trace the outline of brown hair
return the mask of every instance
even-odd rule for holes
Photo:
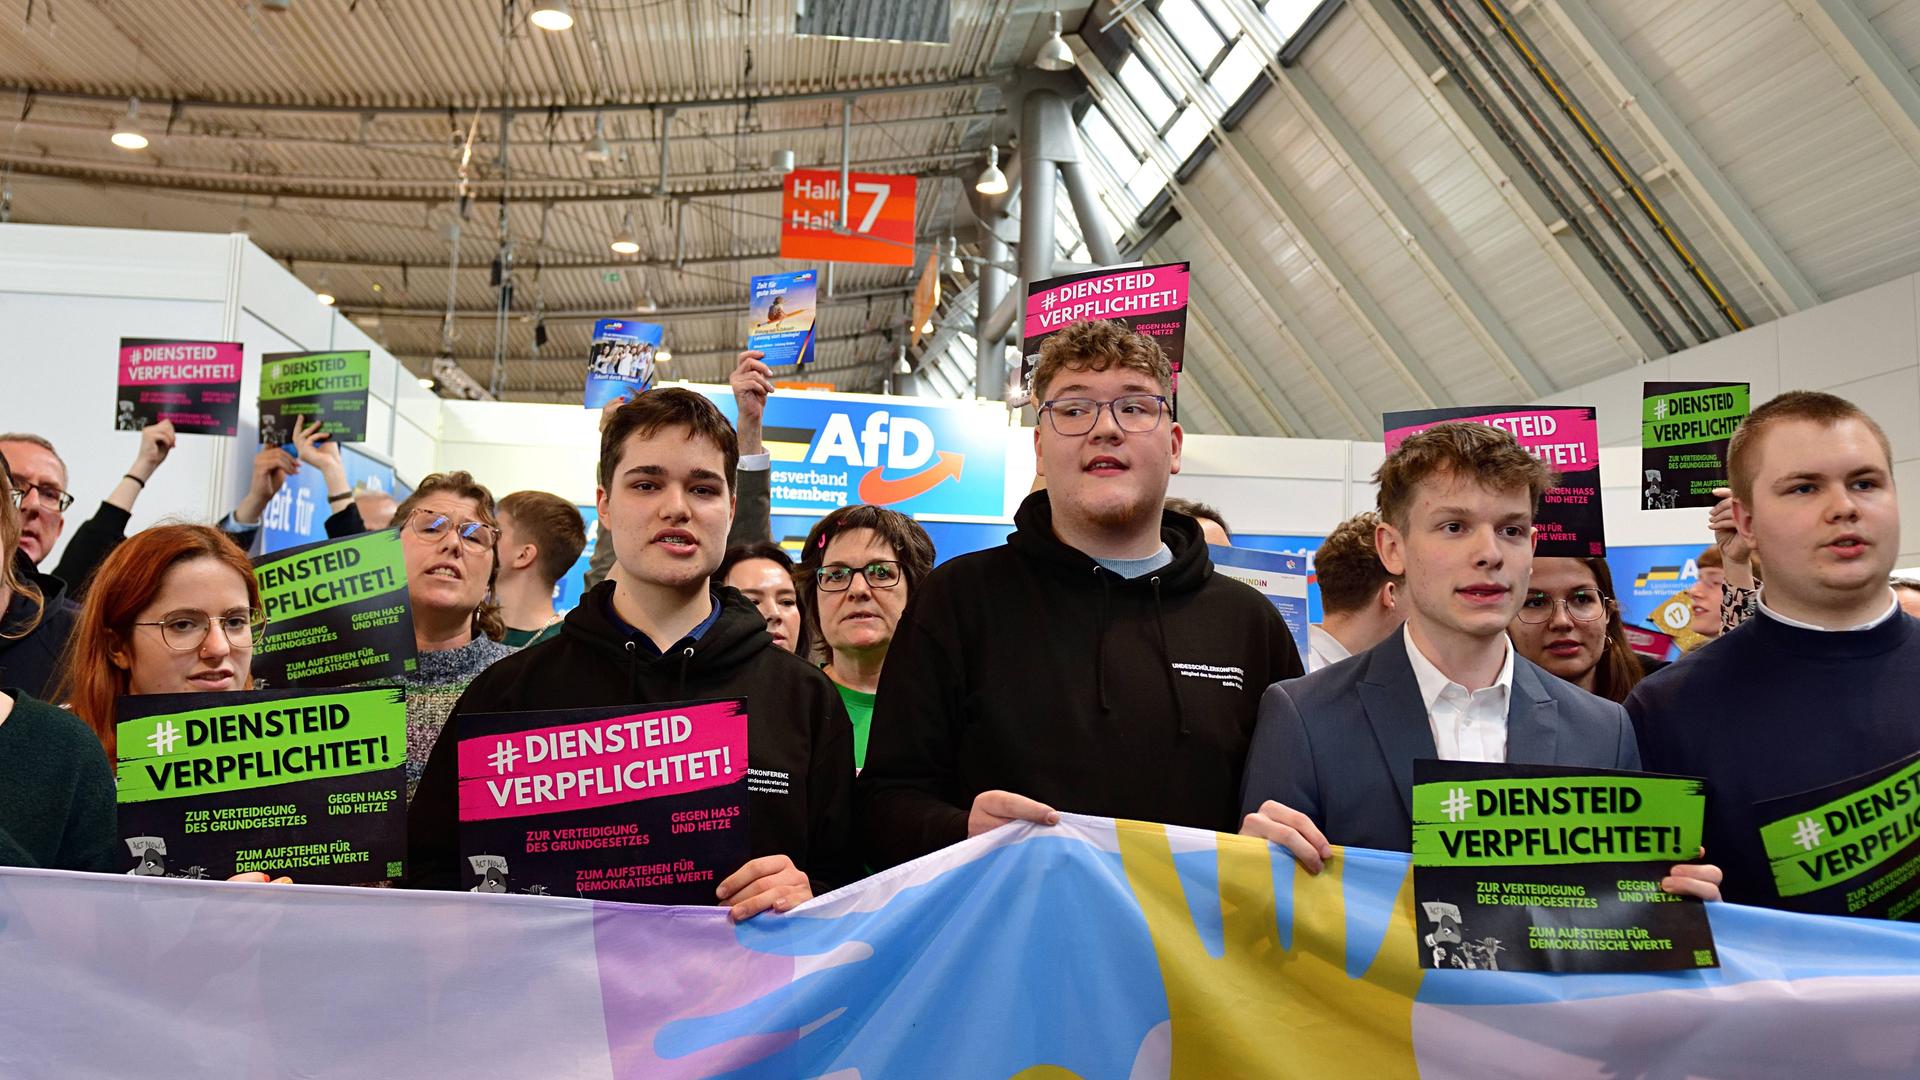
[[[1231,538],[1232,529],[1218,510],[1207,504],[1193,500],[1175,497],[1170,497],[1165,500],[1164,506],[1166,510],[1182,514],[1198,520],[1202,519],[1214,522]]]
[[[1084,320],[1072,323],[1048,336],[1042,343],[1031,377],[1030,391],[1036,404],[1043,400],[1049,384],[1063,371],[1103,371],[1116,367],[1148,375],[1164,394],[1171,393],[1171,364],[1153,338],[1134,332],[1118,322],[1103,320]]]
[[[1601,593],[1607,598],[1608,616],[1605,636],[1608,644],[1597,666],[1593,693],[1614,702],[1623,702],[1633,688],[1646,674],[1625,633],[1620,605],[1615,597],[1612,576],[1606,560],[1600,557],[1586,557],[1578,559],[1593,575]]]
[[[585,548],[586,536],[583,516],[575,506],[557,495],[541,491],[527,490],[510,494],[499,501],[498,512],[511,517],[516,525],[537,548],[535,571],[551,586],[569,571]]]
[[[613,412],[602,431],[598,481],[603,489],[611,489],[614,473],[624,452],[624,443],[634,434],[649,438],[668,426],[686,428],[690,438],[706,438],[721,451],[724,461],[723,477],[731,494],[739,455],[736,431],[716,405],[704,396],[680,387],[670,387],[642,393]]]
[[[1470,421],[1443,422],[1407,439],[1388,456],[1373,477],[1378,486],[1377,507],[1383,521],[1404,530],[1418,484],[1441,472],[1467,478],[1492,491],[1508,491],[1524,487],[1528,490],[1530,506],[1536,514],[1543,494],[1559,481],[1554,471],[1523,448],[1509,431],[1483,423]]]
[[[250,610],[261,610],[261,599],[252,564],[242,550],[221,530],[201,525],[170,524],[153,526],[124,540],[97,569],[63,655],[62,672],[52,700],[63,701],[97,734],[111,762],[116,758],[114,699],[129,692],[130,673],[109,661],[111,651],[131,641],[135,617],[158,595],[167,574],[178,564],[210,557],[238,573],[245,582]],[[252,676],[248,672],[242,688],[252,689]]]
[[[1360,610],[1372,601],[1384,583],[1401,581],[1399,576],[1389,573],[1379,559],[1375,546],[1375,534],[1381,518],[1375,511],[1365,511],[1339,524],[1316,551],[1313,560],[1315,576],[1321,591],[1323,609],[1328,614],[1340,614]]]
[[[806,636],[825,650],[825,638],[819,619],[817,572],[824,563],[824,552],[834,537],[851,530],[868,529],[892,548],[899,562],[909,594],[931,573],[936,559],[935,546],[925,530],[910,517],[884,507],[862,504],[836,509],[820,519],[810,531],[803,547],[801,562],[795,573]]]
[[[44,610],[44,599],[36,584],[20,575],[16,567],[16,556],[22,525],[19,510],[12,501],[12,474],[4,454],[0,454],[0,492],[4,492],[4,497],[0,497],[0,590],[8,590],[27,599],[34,609],[31,618],[12,630],[0,629],[0,638],[15,639],[26,636],[37,624]]]
[[[1696,566],[1702,568],[1724,568],[1724,555],[1718,544],[1708,546],[1695,558]]]
[[[397,526],[404,527],[410,514],[428,495],[445,494],[473,500],[481,522],[498,530],[499,524],[495,511],[495,503],[489,489],[477,482],[469,472],[462,470],[429,474],[396,509],[393,520]],[[504,639],[506,628],[499,604],[491,599],[499,564],[498,547],[496,543],[487,583],[487,596],[475,610],[472,625],[472,632],[499,642]]]
[[[1814,391],[1791,391],[1778,395],[1755,409],[1735,430],[1730,439],[1727,452],[1727,466],[1730,484],[1736,498],[1751,506],[1760,443],[1767,428],[1782,422],[1797,420],[1811,421],[1824,427],[1832,427],[1848,420],[1857,420],[1868,427],[1891,465],[1892,458],[1889,440],[1880,425],[1854,404],[1835,395]]]

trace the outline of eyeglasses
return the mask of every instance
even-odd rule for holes
[[[1121,396],[1108,402],[1087,398],[1063,398],[1046,401],[1040,407],[1058,434],[1069,437],[1086,435],[1096,427],[1102,407],[1110,410],[1118,427],[1124,431],[1135,433],[1151,432],[1157,428],[1167,404],[1166,397],[1159,395],[1134,394]]]
[[[19,508],[23,506],[26,496],[30,493],[37,494],[42,504],[54,507],[57,512],[64,513],[72,504],[74,500],[73,495],[50,483],[34,485],[17,485],[12,488],[11,497],[14,507]]]
[[[464,546],[476,551],[493,549],[497,544],[500,532],[497,528],[477,521],[456,522],[446,514],[417,507],[409,514],[406,524],[407,530],[430,542],[438,542],[452,531],[457,532]]]
[[[200,611],[184,610],[170,613],[156,621],[135,622],[135,626],[159,626],[163,643],[170,649],[177,652],[197,651],[206,641],[214,622],[220,626],[229,645],[235,650],[251,650],[255,638],[263,630],[266,619],[263,611],[230,611],[216,618]]]
[[[886,589],[894,587],[901,581],[900,562],[889,560],[874,561],[859,568],[836,564],[821,567],[815,571],[817,585],[823,592],[842,592],[848,590],[855,574],[859,574],[871,589]]]
[[[1518,614],[1520,621],[1530,624],[1542,624],[1550,621],[1556,606],[1564,605],[1570,618],[1578,622],[1592,622],[1607,618],[1610,600],[1595,590],[1580,589],[1573,592],[1563,599],[1554,598],[1541,591],[1528,591]]]

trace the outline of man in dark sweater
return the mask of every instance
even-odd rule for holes
[[[1736,527],[1767,568],[1758,613],[1714,643],[1643,680],[1627,699],[1647,769],[1707,778],[1704,845],[1725,872],[1724,895],[1729,901],[1790,909],[1835,911],[1831,896],[1821,892],[1785,901],[1777,890],[1759,827],[1775,818],[1755,804],[1840,783],[1920,751],[1920,626],[1901,612],[1886,580],[1900,550],[1900,520],[1888,441],[1878,425],[1852,404],[1833,395],[1790,391],[1756,409],[1735,433],[1728,454]],[[1841,890],[1871,880],[1844,880]]]
[[[853,731],[832,682],[803,659],[773,646],[759,611],[735,589],[711,589],[709,579],[721,560],[734,505],[729,485],[737,454],[734,431],[711,401],[681,388],[647,391],[615,412],[603,431],[598,510],[617,555],[611,573],[568,615],[559,634],[495,663],[475,679],[454,707],[446,730],[434,746],[409,813],[410,885],[454,889],[460,881],[454,737],[462,715],[745,697],[749,715],[748,827],[753,858],[719,885],[717,896],[739,920],[769,909],[783,911],[859,875],[852,849]]]
[[[1169,366],[1155,342],[1113,323],[1083,321],[1046,340],[1032,379],[1042,418],[1034,431],[1039,468],[1049,487],[1023,502],[1009,544],[948,561],[915,590],[895,635],[879,685],[865,768],[858,781],[866,857],[875,868],[899,863],[1013,820],[1055,822],[1056,809],[1225,830],[1234,826],[1238,781],[1264,686],[1303,671],[1289,632],[1270,602],[1246,585],[1213,572],[1198,522],[1162,508],[1168,479],[1178,469],[1182,432],[1168,414]]]

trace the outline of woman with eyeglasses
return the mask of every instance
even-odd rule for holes
[[[936,548],[922,527],[903,514],[877,506],[857,505],[834,510],[815,524],[806,541],[798,576],[806,632],[825,652],[824,670],[839,692],[855,730],[855,771],[863,768],[876,692],[884,660],[912,588],[933,570]]]
[[[75,716],[28,695],[10,684],[0,681],[0,865],[102,872],[114,870],[117,821],[113,773],[95,738]],[[45,602],[14,562],[23,522],[13,500],[0,497],[0,610],[7,610],[12,599],[23,599],[23,617],[0,628],[0,637],[17,639],[33,629]],[[10,491],[13,480],[4,456],[0,456],[0,491]]]
[[[497,605],[488,601],[497,569],[496,549],[500,532],[492,494],[466,471],[429,474],[395,511],[394,522],[400,529],[418,657],[416,671],[402,678],[407,688],[407,798],[412,799],[429,754],[458,698],[475,676],[513,650],[502,643],[506,628]]]
[[[1526,597],[1508,632],[1517,652],[1553,674],[1600,697],[1620,703],[1646,672],[1626,637],[1618,604],[1612,597],[1612,577],[1604,558],[1536,557]]]

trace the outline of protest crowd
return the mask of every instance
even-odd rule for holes
[[[0,173],[0,1075],[101,1075],[151,1043],[151,1075],[520,1075],[593,1076],[1920,1076],[1920,570],[1909,571],[1897,481],[1920,476],[1920,184],[1898,178],[1920,163],[1920,0],[1722,0],[1696,57],[1675,6],[1556,0],[1107,0],[1059,9],[986,0],[497,4],[484,12],[333,0],[189,0],[171,17],[131,4],[0,3],[0,98],[14,127]],[[108,333],[120,341],[111,427],[104,391]]]

